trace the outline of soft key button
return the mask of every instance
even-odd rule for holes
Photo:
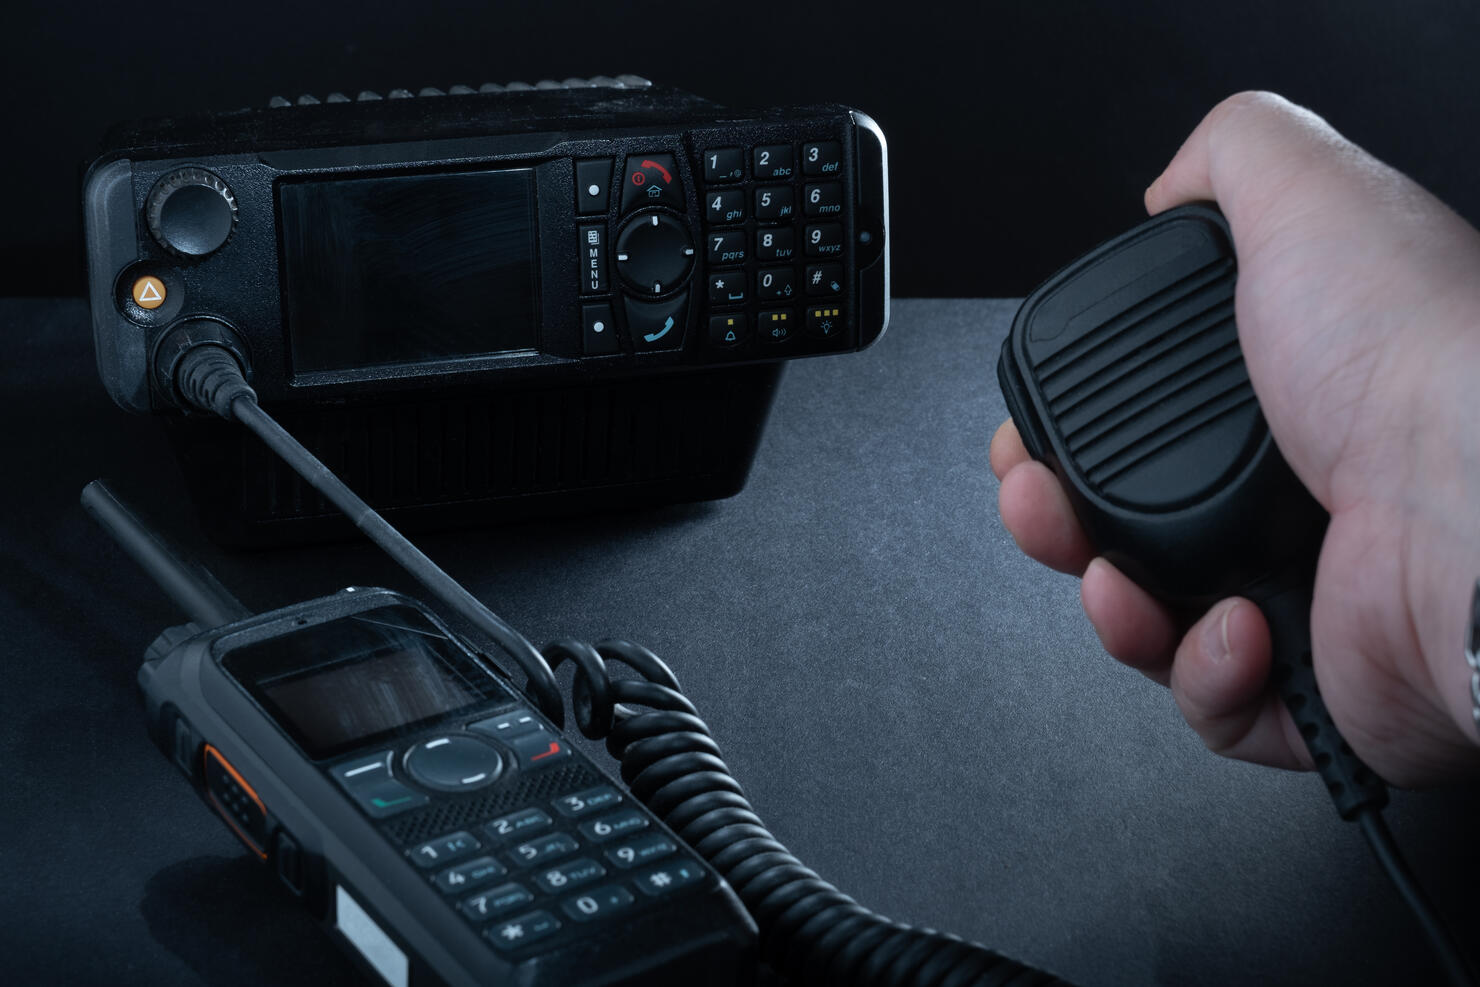
[[[502,740],[543,729],[542,725],[528,709],[518,708],[468,725],[469,730]]]
[[[391,772],[392,751],[384,751],[377,754],[359,758],[333,768],[331,774],[364,811],[373,818],[383,818],[426,804],[429,800],[427,796],[410,788],[394,778]]]
[[[609,159],[576,162],[576,192],[577,212],[582,215],[604,213],[607,209],[612,164]]]

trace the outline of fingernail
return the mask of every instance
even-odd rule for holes
[[[1221,615],[1205,624],[1202,634],[1201,645],[1204,654],[1213,661],[1221,663],[1227,660],[1231,654],[1228,629],[1231,615],[1240,605],[1239,601],[1233,601],[1222,609]]]

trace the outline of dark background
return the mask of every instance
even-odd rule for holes
[[[1029,3],[746,3],[482,2],[341,0],[283,5],[79,1],[67,4],[34,2],[7,8],[0,57],[6,116],[6,217],[0,225],[0,295],[81,294],[79,168],[109,124],[122,119],[265,104],[270,96],[497,82],[632,72],[733,105],[839,100],[867,111],[880,122],[891,143],[895,293],[904,296],[1019,296],[1079,251],[1131,224],[1141,215],[1141,194],[1208,107],[1239,88],[1271,88],[1320,112],[1347,135],[1426,184],[1473,222],[1480,217],[1480,186],[1473,181],[1479,143],[1480,63],[1474,56],[1480,6],[1463,0],[1195,3],[1184,0],[1086,4],[1057,0]]]

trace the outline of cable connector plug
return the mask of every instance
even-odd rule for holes
[[[191,407],[212,412],[225,419],[233,419],[232,403],[239,397],[246,396],[251,402],[256,403],[256,394],[246,380],[241,366],[234,355],[224,347],[214,344],[202,344],[193,347],[180,357],[175,369],[175,385],[178,393]]]

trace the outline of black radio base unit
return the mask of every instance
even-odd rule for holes
[[[728,496],[743,486],[784,359],[859,350],[880,337],[889,320],[887,164],[884,136],[869,117],[843,106],[814,106],[739,112],[626,75],[547,87],[500,87],[302,100],[197,119],[163,120],[116,129],[85,178],[85,202],[92,314],[99,372],[110,395],[124,409],[167,416],[194,494],[217,540],[246,544],[309,540],[350,530],[305,486],[286,474],[269,478],[268,455],[185,413],[172,377],[179,357],[201,342],[219,343],[236,355],[261,400],[399,522],[413,527]]]

